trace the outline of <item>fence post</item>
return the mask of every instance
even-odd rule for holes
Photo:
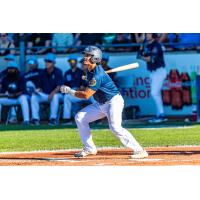
[[[25,47],[24,34],[20,34],[20,42],[19,46],[20,54],[20,70],[23,72],[25,72],[26,68],[25,67]]]

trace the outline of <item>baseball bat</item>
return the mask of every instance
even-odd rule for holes
[[[107,70],[106,73],[108,74],[109,73],[118,72],[126,70],[138,68],[139,66],[140,65],[136,62],[137,63],[134,63],[122,66],[114,68],[114,69]]]

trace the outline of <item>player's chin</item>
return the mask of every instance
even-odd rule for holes
[[[87,61],[83,61],[83,62],[84,65],[88,65],[90,63]]]

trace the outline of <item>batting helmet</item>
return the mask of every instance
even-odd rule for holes
[[[83,52],[83,54],[88,54],[92,56],[91,60],[92,62],[97,64],[101,63],[102,57],[102,51],[98,48],[94,46],[88,46],[88,48],[87,46]]]

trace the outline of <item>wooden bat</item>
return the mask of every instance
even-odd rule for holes
[[[134,63],[122,66],[114,68],[114,69],[107,70],[106,73],[110,73],[124,71],[125,70],[134,69],[139,67],[139,65],[136,61],[136,63]]]
[[[112,69],[105,71],[108,75],[108,73],[118,72],[126,70],[138,68],[139,66],[140,65],[136,62],[137,63],[134,63],[122,66],[114,68],[115,69]],[[82,77],[83,80],[87,80],[87,78],[84,74]]]

